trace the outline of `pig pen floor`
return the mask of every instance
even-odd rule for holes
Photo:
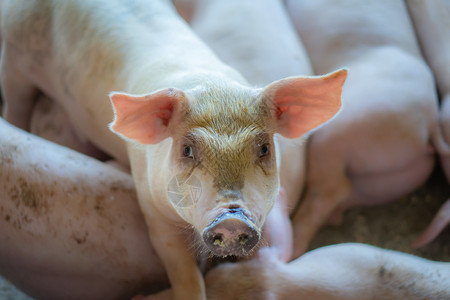
[[[345,213],[342,224],[336,227],[324,227],[313,240],[311,249],[331,244],[347,242],[357,242],[366,243],[389,249],[410,253],[433,260],[450,261],[450,226],[434,241],[426,247],[416,250],[410,249],[410,244],[429,223],[438,209],[450,196],[450,188],[441,170],[437,168],[424,186],[405,198],[392,203],[380,206],[351,209]],[[0,300],[27,300],[31,299],[16,289],[5,280],[0,277]]]

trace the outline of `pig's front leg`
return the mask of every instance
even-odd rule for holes
[[[150,220],[146,217],[150,235],[150,239],[154,247],[165,267],[172,286],[171,293],[163,291],[161,295],[167,296],[171,295],[173,299],[206,299],[205,289],[203,277],[197,265],[195,257],[191,251],[193,247],[187,245],[184,231],[175,225],[167,223],[153,216]],[[164,298],[156,295],[156,300]],[[151,296],[147,299],[155,299]]]
[[[169,278],[172,288],[157,294],[146,297],[143,299],[205,299],[205,290],[203,277],[198,267],[193,252],[194,247],[187,244],[186,235],[186,229],[182,229],[179,223],[171,221],[161,214],[161,204],[154,199],[149,189],[146,164],[141,164],[146,158],[145,152],[141,148],[130,145],[129,149],[130,161],[132,168],[133,178],[136,185],[139,203],[147,224],[151,243],[162,262]]]

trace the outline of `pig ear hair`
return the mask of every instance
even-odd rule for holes
[[[276,132],[288,138],[296,138],[301,136],[307,132],[329,120],[340,110],[342,89],[344,83],[347,76],[347,69],[341,69],[332,73],[322,76],[300,77],[291,77],[274,82],[265,88],[264,92],[266,99],[270,99],[275,106]]]
[[[123,93],[113,92],[109,95],[114,111],[114,120],[109,124],[109,128],[114,132],[126,140],[133,140],[143,144],[154,144],[158,143],[171,135],[171,125],[174,120],[176,112],[178,112],[182,102],[185,98],[185,94],[180,90],[171,88],[158,91],[147,95],[139,96]]]

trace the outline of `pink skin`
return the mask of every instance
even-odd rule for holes
[[[413,242],[412,247],[414,248],[418,248],[426,245],[432,241],[437,237],[442,230],[446,228],[446,227],[450,222],[450,200],[447,200],[441,207],[437,213],[430,224],[420,236]]]
[[[349,67],[349,77],[343,91],[343,110],[337,117],[314,132],[308,142],[308,165],[305,195],[293,218],[295,248],[294,257],[305,252],[311,239],[320,227],[328,222],[338,222],[343,211],[355,205],[373,205],[395,200],[413,191],[424,183],[433,169],[435,162],[435,153],[431,143],[440,139],[436,94],[432,74],[421,56],[405,5],[402,1],[370,1],[363,5],[357,5],[358,1],[347,0],[345,4],[327,0],[304,0],[300,1],[287,1],[288,10],[310,56],[312,65],[317,73],[340,66]]]
[[[410,255],[362,244],[339,244],[321,248],[314,250],[287,264],[277,259],[277,252],[270,248],[261,249],[255,259],[239,264],[224,264],[210,271],[205,277],[207,289],[208,299],[283,299],[334,300],[399,299],[448,299],[450,295],[450,270],[448,262],[434,262]]]
[[[426,59],[433,72],[441,98],[440,123],[445,141],[443,146],[437,144],[435,146],[440,157],[440,162],[448,180],[450,181],[450,153],[448,146],[450,143],[450,71],[450,24],[447,19],[450,13],[450,6],[449,2],[444,0],[426,1],[408,0],[406,3],[408,7],[410,15],[415,27],[418,39]],[[425,245],[434,239],[450,222],[450,198],[442,206],[431,223],[413,244],[413,247],[420,247]]]

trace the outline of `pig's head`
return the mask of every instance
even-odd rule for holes
[[[126,139],[145,144],[157,144],[168,138],[172,139],[167,150],[168,165],[161,166],[170,170],[170,177],[162,180],[168,199],[179,215],[196,229],[207,248],[217,256],[244,255],[251,251],[260,240],[262,226],[275,201],[279,191],[279,179],[277,149],[273,134],[277,133],[289,138],[297,138],[333,117],[340,110],[342,87],[347,74],[347,70],[340,70],[325,76],[311,77],[292,77],[275,82],[262,89],[249,88],[235,83],[211,82],[187,90],[165,89],[147,95],[137,96],[121,93],[112,93],[111,98],[115,113],[115,119],[110,128]]]

